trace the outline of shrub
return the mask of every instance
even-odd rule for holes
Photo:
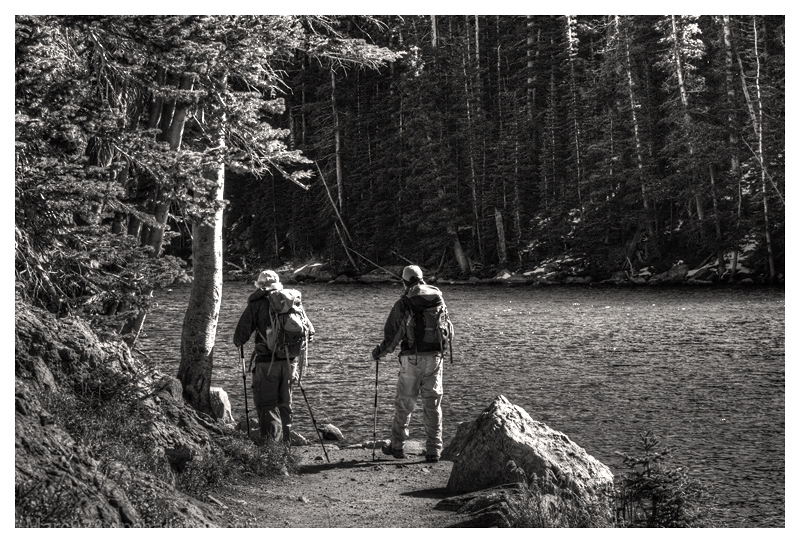
[[[667,448],[657,452],[659,440],[649,432],[641,433],[639,446],[642,452],[641,456],[632,456],[621,453],[616,453],[623,458],[623,472],[619,475],[616,483],[617,503],[617,524],[622,527],[696,527],[711,525],[707,518],[710,508],[704,506],[707,495],[706,488],[701,483],[691,480],[684,469],[668,466],[665,460],[670,452]]]
[[[219,439],[212,443],[209,451],[200,458],[195,459],[176,477],[176,487],[183,492],[203,499],[205,492],[221,485],[229,478],[238,473],[249,472],[256,475],[269,477],[277,475],[294,468],[296,461],[283,445],[269,440],[259,444],[235,436],[229,435]]]

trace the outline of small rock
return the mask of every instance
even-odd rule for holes
[[[309,503],[309,501],[306,497],[302,496],[300,496],[297,501],[304,503]]]
[[[342,432],[332,424],[328,423],[319,429],[323,439],[337,441],[342,441],[344,438]]]
[[[231,411],[231,406],[227,392],[220,387],[210,387],[210,401],[212,410],[216,419],[220,420],[224,423],[235,423]]]

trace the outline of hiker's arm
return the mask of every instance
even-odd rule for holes
[[[372,354],[372,358],[376,359],[394,351],[404,336],[405,332],[404,320],[407,316],[402,298],[395,303],[385,324],[384,329],[384,338],[382,342],[377,345]]]
[[[248,305],[243,312],[236,327],[233,338],[234,343],[237,347],[241,347],[248,341],[254,330],[254,322],[251,310],[251,306],[248,302]]]

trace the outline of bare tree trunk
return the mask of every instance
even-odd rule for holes
[[[671,19],[672,24],[673,52],[676,74],[681,102],[684,112],[684,117],[686,124],[688,148],[690,155],[694,156],[694,146],[692,142],[689,138],[688,131],[691,121],[689,111],[688,94],[684,80],[683,73],[682,58],[680,48],[680,37],[677,26],[676,18],[672,14]],[[694,195],[698,218],[702,225],[705,219],[700,193],[694,188]]]
[[[431,44],[434,49],[436,49],[438,45],[437,19],[435,15],[430,15],[431,25]]]
[[[184,399],[197,410],[211,415],[210,386],[217,326],[222,294],[222,261],[223,194],[225,178],[224,163],[220,162],[214,170],[206,173],[207,178],[215,182],[212,196],[219,206],[209,223],[195,221],[193,225],[193,280],[188,304],[184,319],[181,336],[181,359],[177,377],[182,382]],[[226,147],[222,128],[225,120],[224,115],[219,121],[215,140],[220,149]]]
[[[470,80],[468,68],[469,63],[469,40],[467,36],[466,50],[462,57],[463,61],[463,68],[465,92],[467,123],[467,130],[468,148],[470,168],[470,189],[473,213],[473,218],[474,230],[479,251],[482,259],[482,247],[477,189],[477,175],[475,161],[475,152],[474,134],[472,114],[472,92],[470,88]],[[468,18],[466,18],[466,29],[469,25]]]
[[[763,106],[761,97],[760,82],[760,64],[758,44],[758,32],[756,20],[756,16],[753,16],[754,48],[754,54],[756,62],[756,74],[755,81],[757,112],[757,117],[758,121],[757,126],[758,158],[761,165],[761,181],[762,197],[764,216],[764,224],[765,238],[768,254],[769,270],[769,280],[771,281],[775,278],[776,274],[770,228],[768,197],[766,180],[767,174],[764,157],[763,136]]]
[[[179,151],[182,142],[182,138],[189,107],[188,103],[173,99],[165,103],[160,117],[161,121],[162,133],[161,139],[169,144],[171,151]],[[162,249],[164,232],[169,214],[170,200],[163,196],[163,191],[156,185],[152,196],[153,214],[157,225],[147,228],[147,233],[142,232],[142,237],[147,236],[149,243],[152,247],[152,258],[159,258]],[[126,343],[132,347],[138,338],[147,315],[146,311],[140,310],[132,321],[127,322],[120,331],[121,334],[127,336]],[[180,80],[180,90],[190,90],[194,87],[195,74],[184,74]],[[160,118],[151,112],[151,121],[155,122]],[[152,297],[152,288],[146,296]]]
[[[649,206],[647,190],[644,174],[644,168],[639,123],[637,112],[638,105],[635,96],[629,42],[627,31],[623,30],[622,34],[625,50],[625,67],[627,78],[627,84],[628,94],[631,110],[631,115],[637,163],[637,168],[639,172],[643,206],[645,212],[649,212]],[[619,16],[615,16],[617,30],[620,27]]]
[[[709,164],[709,173],[710,177],[712,202],[715,219],[714,221],[717,246],[718,262],[717,273],[719,278],[722,278],[725,268],[725,252],[722,238],[721,219],[717,200],[715,176],[714,172],[713,165]]]
[[[521,205],[519,185],[519,179],[520,175],[519,168],[520,156],[519,129],[515,116],[514,147],[514,167],[513,190],[513,201],[512,205],[514,221],[513,222],[514,229],[513,233],[517,255],[521,265],[522,259],[522,253],[520,249],[522,235]]]
[[[467,275],[472,273],[472,267],[469,260],[466,256],[464,252],[458,236],[457,231],[453,225],[448,225],[448,232],[453,239],[453,244],[454,254],[462,275]]]
[[[182,143],[182,138],[189,106],[186,102],[172,102],[171,119],[164,133],[161,138],[168,143],[171,151],[179,151]],[[154,210],[154,215],[157,225],[151,230],[150,244],[153,248],[153,256],[158,257],[162,249],[164,233],[171,203],[170,199],[164,197],[159,194]],[[191,90],[194,84],[195,74],[184,74],[181,78],[179,89],[184,90]]]
[[[343,172],[341,156],[341,147],[339,119],[336,104],[336,99],[335,95],[336,83],[335,70],[331,68],[331,99],[332,113],[334,124],[335,157],[337,184],[337,193],[338,207],[343,213]]]
[[[731,178],[736,181],[737,206],[736,225],[734,234],[732,267],[729,282],[734,282],[738,267],[741,216],[742,210],[742,200],[741,173],[739,157],[736,150],[738,142],[734,120],[734,112],[735,93],[733,79],[734,75],[733,58],[733,47],[730,20],[730,16],[726,15],[722,17],[723,23],[723,36],[726,54],[726,89],[728,100],[728,140],[730,148],[731,164],[730,170]]]
[[[498,257],[500,266],[505,266],[507,262],[507,258],[505,234],[504,230],[502,213],[499,208],[495,208],[495,221],[498,238]]]
[[[582,191],[581,187],[582,181],[582,158],[580,116],[578,109],[577,84],[575,70],[575,59],[577,55],[577,40],[574,36],[573,29],[574,19],[570,16],[566,16],[566,26],[570,80],[570,89],[573,118],[573,139],[575,155],[576,186],[577,190],[578,205],[581,217],[583,216],[583,210]]]

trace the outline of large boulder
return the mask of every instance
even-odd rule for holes
[[[448,491],[469,492],[505,484],[524,482],[525,484],[538,486],[540,494],[560,497],[569,496],[585,503],[605,500],[613,486],[613,475],[610,469],[573,442],[568,436],[532,419],[525,410],[509,402],[504,396],[500,395],[472,422],[460,424],[455,437],[442,451],[442,459],[453,461],[453,466],[447,486]]]

